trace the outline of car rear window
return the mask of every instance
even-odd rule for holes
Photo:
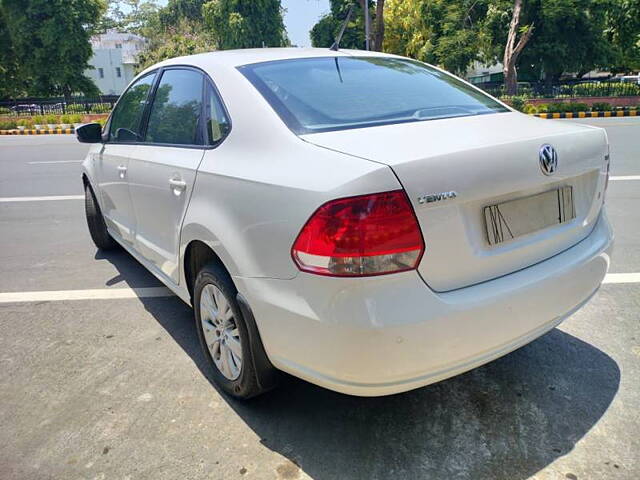
[[[238,68],[260,92],[291,129],[299,134],[367,127],[379,125],[502,112],[509,110],[490,97],[452,76],[422,63],[405,59],[385,57],[322,57],[274,61],[247,65]]]

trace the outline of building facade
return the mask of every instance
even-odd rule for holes
[[[91,40],[93,55],[89,62],[91,68],[86,71],[85,75],[92,79],[102,94],[120,95],[135,75],[135,68],[138,54],[146,47],[146,40],[138,35],[127,33],[119,33],[111,30],[103,34],[94,36]]]

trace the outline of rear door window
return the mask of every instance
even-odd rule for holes
[[[182,69],[169,69],[163,73],[155,93],[149,117],[148,126],[146,131],[145,142],[160,144],[183,145],[203,145],[201,122],[204,78],[202,74],[194,70]]]
[[[215,145],[222,141],[231,128],[230,122],[220,99],[214,88],[210,84],[207,86],[208,92],[208,109],[207,128],[210,145]]]
[[[111,117],[109,131],[109,140],[113,142],[120,143],[136,142],[141,140],[141,122],[148,96],[157,74],[153,73],[143,77],[130,86],[120,99]]]

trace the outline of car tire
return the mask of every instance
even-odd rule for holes
[[[252,316],[245,306],[238,303],[238,292],[229,275],[223,267],[215,263],[210,263],[201,269],[194,282],[193,305],[197,332],[204,355],[212,368],[214,381],[224,392],[237,399],[249,399],[275,387],[276,370],[266,359],[260,338]],[[229,364],[225,366],[225,355]]]
[[[85,185],[85,210],[88,228],[91,237],[97,248],[104,250],[109,250],[117,248],[118,245],[108,232],[104,219],[94,193],[92,189],[89,185]]]

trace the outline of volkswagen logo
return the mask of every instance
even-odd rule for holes
[[[539,159],[540,167],[543,173],[548,176],[552,175],[556,172],[558,164],[558,156],[556,150],[550,144],[545,144],[540,148],[539,155]]]

